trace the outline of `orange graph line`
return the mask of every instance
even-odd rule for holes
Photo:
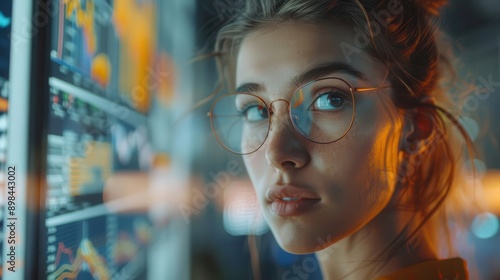
[[[71,264],[72,263],[74,262],[73,252],[70,248],[66,248],[63,242],[59,242],[55,260],[55,266],[57,266],[59,265],[61,256],[63,253],[67,255]]]
[[[91,274],[97,279],[106,280],[110,279],[109,271],[104,264],[104,259],[100,256],[98,252],[90,241],[84,238],[80,244],[76,254],[76,258],[73,263],[69,264],[65,264],[59,267],[55,272],[50,275],[50,279],[62,280],[65,279],[75,279],[79,274],[81,270],[83,262],[87,263],[90,269]]]

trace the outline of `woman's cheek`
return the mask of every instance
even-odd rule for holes
[[[395,166],[394,159],[391,155],[394,145],[391,135],[391,128],[384,122],[375,118],[371,122],[364,122],[356,123],[344,139],[338,142],[334,152],[335,158],[331,160],[331,166],[336,169],[335,172],[326,172],[336,176],[331,178],[333,181],[342,186],[344,194],[341,198],[349,203],[346,204],[359,208],[354,212],[363,213],[370,213],[380,211],[387,203],[392,194],[394,188],[395,174]],[[369,126],[361,125],[364,123],[369,123]]]
[[[270,171],[271,167],[268,163],[264,151],[259,150],[251,154],[243,156],[244,163],[246,167],[247,172],[251,180],[254,187],[259,193],[259,189],[266,186],[266,176]],[[268,182],[269,184],[274,182]]]

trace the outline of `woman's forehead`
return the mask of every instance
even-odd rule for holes
[[[356,30],[353,25],[344,21],[318,23],[286,22],[277,24],[272,28],[254,31],[244,38],[241,44],[237,58],[236,71],[236,85],[244,83],[268,83],[272,81],[288,80],[317,65],[327,63],[339,63],[349,65],[353,68],[368,74],[385,72],[381,64],[369,54],[368,46],[364,49],[355,47]]]

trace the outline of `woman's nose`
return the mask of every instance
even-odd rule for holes
[[[307,164],[309,160],[309,154],[303,142],[304,141],[298,133],[296,133],[290,123],[288,108],[288,101],[279,99],[272,102],[270,108],[271,125],[265,147],[266,157],[270,165],[281,171],[292,168],[300,168]],[[278,101],[285,101],[283,102],[276,102]]]

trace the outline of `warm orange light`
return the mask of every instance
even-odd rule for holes
[[[158,55],[158,63],[156,71],[154,74],[153,80],[159,84],[157,96],[159,101],[166,107],[170,106],[174,98],[175,80],[177,73],[175,73],[175,65],[172,59],[165,53],[163,52]]]
[[[483,189],[485,205],[484,206],[486,210],[499,215],[500,213],[500,170],[488,170],[485,174],[482,180]]]
[[[157,40],[156,17],[156,7],[154,2],[146,1],[139,3],[132,0],[121,0],[116,2],[116,4],[113,15],[113,20],[117,34],[120,40],[120,74],[119,81],[120,89],[123,93],[127,94],[137,110],[141,112],[147,112],[150,106],[151,93],[158,89],[158,84],[150,82],[154,77]]]
[[[95,30],[94,25],[94,5],[93,1],[88,1],[86,7],[85,11],[81,6],[81,2],[76,0],[65,0],[66,8],[66,18],[68,19],[72,17],[73,13],[75,13],[75,22],[77,26],[82,28],[86,39],[88,54],[92,55],[96,52],[97,46],[97,42]]]
[[[103,87],[106,88],[109,84],[109,80],[110,82],[112,68],[111,63],[107,55],[103,54],[99,54],[93,59],[91,67],[91,77],[96,81]]]
[[[8,109],[8,100],[3,98],[0,98],[0,112],[6,112]]]

